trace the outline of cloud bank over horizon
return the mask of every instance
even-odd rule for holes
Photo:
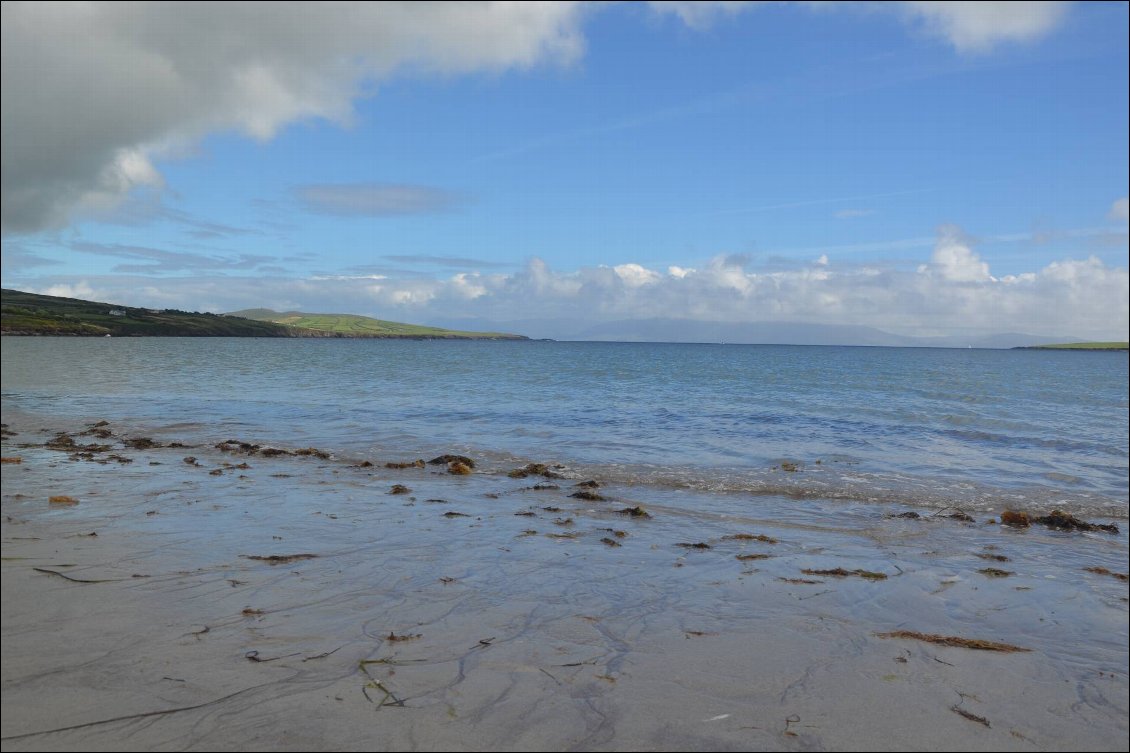
[[[745,256],[719,255],[700,268],[653,269],[634,263],[557,271],[535,256],[515,273],[460,272],[444,279],[392,277],[372,274],[314,276],[309,278],[261,277],[87,278],[76,283],[54,282],[31,291],[141,306],[176,308],[203,307],[217,313],[252,307],[360,314],[386,319],[419,322],[471,320],[513,322],[555,319],[589,323],[662,318],[734,323],[777,322],[864,326],[915,337],[961,334],[986,335],[1005,332],[1124,341],[1130,328],[1130,276],[1125,268],[1112,268],[1093,256],[1056,262],[1034,272],[996,277],[959,227],[944,226],[928,260],[913,270],[830,263],[826,255],[789,269],[753,270]]]

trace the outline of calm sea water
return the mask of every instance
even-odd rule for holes
[[[286,446],[317,446],[345,456],[403,459],[460,451],[501,470],[528,460],[564,463],[579,475],[707,493],[771,495],[985,509],[1066,507],[1088,514],[1126,516],[1128,492],[1128,356],[1122,353],[667,344],[170,338],[3,338],[2,394],[4,414],[45,415],[63,420],[108,419],[164,436],[193,440],[237,439]]]

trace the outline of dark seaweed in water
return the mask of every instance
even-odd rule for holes
[[[1119,530],[1117,524],[1095,524],[1079,520],[1072,515],[1058,510],[1053,510],[1051,514],[1034,518],[1033,522],[1038,523],[1057,530],[1069,530],[1092,531],[1100,530],[1110,533],[1117,534]]]

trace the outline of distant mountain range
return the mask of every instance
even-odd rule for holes
[[[695,342],[749,344],[836,345],[906,347],[983,348],[1009,348],[1081,341],[1078,337],[1066,336],[1052,337],[1013,333],[971,336],[915,337],[892,334],[872,327],[848,325],[827,325],[791,322],[760,322],[738,323],[655,318],[642,320],[622,320],[607,322],[582,322],[544,319],[498,322],[476,319],[440,321],[445,326],[473,328],[497,328],[518,330],[531,337],[564,340],[585,340],[639,342]]]

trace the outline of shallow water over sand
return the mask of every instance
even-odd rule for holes
[[[207,339],[3,338],[3,396],[4,412],[96,420],[107,416],[145,432],[168,431],[215,441],[230,439],[323,446],[340,454],[415,457],[453,451],[469,454],[501,469],[521,460],[564,462],[582,475],[598,474],[623,483],[754,497],[784,494],[797,498],[909,504],[937,508],[954,505],[972,510],[1069,508],[1082,513],[1126,517],[1128,493],[1128,374],[1126,353],[598,343]]]
[[[451,476],[440,466],[386,470],[383,456],[321,458],[232,454],[207,445],[130,450],[120,442],[131,434],[111,421],[113,452],[131,463],[78,460],[42,445],[53,433],[21,419],[3,445],[22,462],[4,467],[3,737],[5,750],[116,749],[688,750],[805,749],[1118,750],[1127,733],[1127,584],[1087,566],[1126,572],[1127,534],[1012,529],[940,516],[897,518],[907,507],[763,495],[758,498],[600,480],[601,501],[575,498],[575,479],[515,478],[478,467],[472,476]],[[898,629],[1010,643],[1028,652],[998,654],[879,636]],[[884,580],[805,573],[839,568],[885,574]],[[279,565],[257,557],[314,555]],[[55,494],[73,496],[78,505],[49,505]],[[620,514],[639,504],[651,518]],[[981,572],[990,566],[1011,574],[996,578]]]

